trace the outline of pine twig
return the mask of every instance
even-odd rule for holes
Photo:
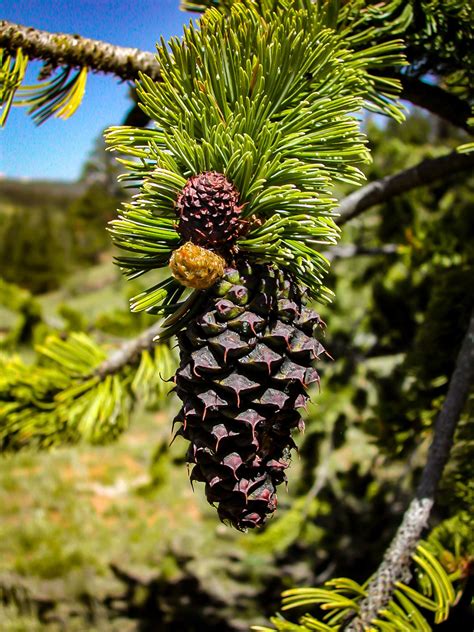
[[[143,72],[155,80],[159,80],[160,74],[158,65],[153,53],[144,51],[134,48],[123,47],[97,40],[90,39],[75,35],[49,32],[13,23],[6,20],[0,20],[0,48],[5,48],[12,56],[20,48],[29,58],[47,61],[55,67],[62,66],[77,68],[87,67],[93,71],[114,74],[124,80],[137,80],[139,72]]]
[[[145,330],[136,337],[124,343],[95,369],[94,374],[99,376],[102,379],[109,375],[117,373],[126,366],[135,364],[139,361],[141,353],[146,350],[151,350],[156,344],[154,340],[161,330],[162,325],[161,320]]]
[[[426,526],[433,505],[435,493],[452,446],[455,430],[474,378],[474,311],[468,329],[462,343],[456,362],[456,366],[451,378],[446,398],[435,425],[433,439],[415,496],[404,515],[401,525],[385,554],[382,562],[369,584],[367,597],[361,602],[359,616],[345,628],[348,632],[362,632],[370,627],[370,623],[389,602],[398,581],[408,582],[410,578],[410,570],[411,558],[414,553],[422,532]]]
[[[450,176],[474,167],[474,154],[462,154],[455,151],[447,155],[433,159],[426,159],[413,167],[385,177],[372,182],[344,198],[341,202],[339,208],[340,215],[337,221],[338,225],[341,226],[375,205],[386,201],[409,190],[430,184],[435,181],[445,179]]]

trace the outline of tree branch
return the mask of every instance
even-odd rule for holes
[[[124,343],[95,369],[94,374],[100,376],[101,380],[108,375],[117,373],[123,368],[128,365],[132,365],[138,362],[140,358],[140,354],[144,351],[153,349],[155,345],[154,340],[161,330],[162,325],[161,321],[159,321],[134,338]]]
[[[338,226],[345,224],[373,206],[415,188],[428,185],[437,180],[445,179],[450,176],[474,167],[474,154],[461,154],[455,151],[447,155],[437,158],[424,160],[415,166],[372,182],[344,198],[341,202],[339,208],[340,215],[337,221]]]
[[[136,80],[140,71],[158,81],[160,77],[157,63],[154,54],[136,49],[117,46],[102,41],[89,39],[76,35],[52,33],[2,20],[0,24],[0,46],[13,55],[19,47],[31,58],[50,62],[54,66],[66,65],[79,68],[86,66],[96,72],[112,73],[124,80]],[[471,114],[469,104],[465,101],[437,86],[428,84],[417,78],[399,75],[403,90],[401,97],[441,117],[454,125],[472,133],[467,122]]]
[[[367,597],[361,603],[359,616],[351,622],[345,629],[352,632],[362,632],[370,627],[370,623],[390,601],[398,581],[408,582],[411,578],[410,571],[411,558],[415,551],[422,532],[426,526],[433,505],[435,493],[450,452],[456,427],[474,379],[474,311],[468,329],[461,346],[450,382],[446,398],[435,425],[433,439],[415,496],[404,515],[402,523],[385,554],[381,565],[369,583]]]
[[[468,122],[471,112],[469,104],[455,95],[442,89],[438,86],[429,84],[424,82],[420,79],[404,75],[399,75],[402,86],[401,98],[409,101],[415,105],[421,107],[442,118],[455,126],[463,129],[472,134],[473,130],[469,127]]]
[[[43,60],[49,62],[54,66],[67,66],[81,68],[86,66],[93,71],[114,74],[124,80],[137,80],[140,70],[157,81],[160,77],[159,68],[153,53],[137,49],[118,46],[97,40],[90,39],[75,35],[48,32],[2,20],[0,24],[0,47],[5,49],[13,55],[19,47],[29,58]]]

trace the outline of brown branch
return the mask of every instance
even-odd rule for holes
[[[423,108],[447,121],[453,125],[473,134],[472,128],[469,127],[468,122],[471,112],[469,104],[455,95],[435,85],[428,84],[417,78],[403,75],[399,76],[402,86],[401,98],[409,101],[415,105]]]
[[[114,74],[124,80],[136,80],[140,71],[158,81],[160,77],[157,63],[154,54],[136,49],[117,46],[102,41],[89,39],[76,35],[52,33],[2,20],[0,24],[0,45],[13,55],[19,47],[31,58],[50,62],[54,66],[66,65],[79,68],[86,66],[94,71]],[[472,133],[467,121],[471,114],[469,104],[465,101],[437,86],[428,84],[419,79],[405,75],[399,76],[402,86],[401,98],[411,101],[415,105],[422,107],[450,122],[454,125]]]
[[[161,330],[162,325],[161,320],[144,331],[138,336],[124,343],[95,369],[94,374],[102,378],[102,379],[108,375],[117,373],[126,366],[138,363],[140,355],[143,351],[153,349],[156,344],[154,340]]]
[[[423,529],[426,527],[434,500],[434,496],[452,446],[456,427],[474,380],[474,312],[457,358],[456,365],[450,381],[447,395],[435,425],[433,439],[415,496],[403,517],[403,521],[385,554],[382,563],[369,583],[367,596],[361,603],[359,616],[350,623],[346,630],[354,632],[361,632],[370,628],[370,623],[389,602],[392,596],[398,581],[410,581],[410,572],[411,558],[415,551]]]
[[[140,70],[157,81],[160,77],[159,68],[155,56],[150,52],[141,51],[137,49],[118,46],[112,44],[75,35],[48,32],[2,20],[0,24],[0,47],[5,49],[13,55],[19,47],[29,58],[43,60],[49,62],[54,66],[66,66],[78,68],[87,67],[93,71],[114,74],[124,80],[137,80]]]
[[[340,226],[353,219],[368,209],[375,205],[386,201],[409,190],[430,184],[436,181],[445,179],[450,176],[474,167],[474,154],[462,154],[455,151],[447,155],[437,158],[424,160],[415,166],[372,182],[344,198],[341,202],[339,208],[340,216],[337,221]]]

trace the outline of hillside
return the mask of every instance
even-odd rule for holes
[[[76,199],[84,192],[86,187],[84,183],[80,182],[55,181],[43,180],[27,180],[7,179],[0,179],[0,209],[2,204],[21,206],[53,206],[58,207],[67,204]]]

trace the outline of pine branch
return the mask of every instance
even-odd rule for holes
[[[458,355],[454,372],[451,378],[446,398],[435,425],[433,441],[428,454],[427,462],[422,474],[416,493],[417,498],[432,498],[435,493],[452,446],[455,429],[473,383],[474,375],[474,313],[472,313],[468,330],[464,338]]]
[[[2,20],[0,24],[0,47],[14,55],[20,47],[24,54],[30,58],[43,60],[55,67],[62,66],[77,68],[87,67],[93,71],[114,74],[124,80],[137,80],[139,72],[143,72],[156,81],[160,78],[159,68],[153,53],[132,48],[117,46],[112,44],[75,35],[48,32]]]
[[[84,333],[72,333],[65,339],[52,335],[36,348],[38,356],[36,364],[26,364],[18,357],[0,356],[0,452],[13,452],[29,447],[44,449],[61,444],[71,444],[83,441],[95,444],[113,440],[128,427],[131,412],[137,400],[149,405],[163,403],[170,389],[168,377],[175,371],[175,359],[168,344],[153,344],[153,339],[160,330],[156,324],[134,339],[125,343],[108,357],[105,349]]]
[[[13,55],[19,47],[31,58],[47,61],[56,66],[65,65],[78,68],[86,66],[92,70],[114,74],[125,80],[134,80],[138,78],[138,73],[143,72],[157,81],[160,77],[158,65],[152,53],[114,45],[102,41],[85,38],[75,35],[52,33],[2,20],[0,24],[0,45]],[[403,87],[402,98],[439,116],[456,126],[469,131],[468,119],[471,115],[469,105],[461,99],[437,86],[428,84],[419,79],[404,75],[399,77]]]
[[[136,364],[140,359],[142,352],[147,350],[151,351],[156,344],[154,340],[161,330],[162,323],[160,321],[145,330],[138,336],[124,343],[95,369],[94,374],[99,376],[102,380],[105,376],[117,373],[127,366]]]
[[[457,359],[456,366],[451,378],[446,398],[435,425],[433,441],[430,447],[426,463],[414,498],[404,515],[402,523],[390,545],[379,568],[369,584],[367,598],[360,603],[360,615],[344,629],[353,632],[361,632],[367,629],[370,623],[389,602],[399,581],[408,582],[410,578],[409,566],[422,532],[426,525],[433,505],[435,493],[451,449],[455,430],[474,378],[474,314],[473,312],[468,330],[464,338]]]
[[[415,188],[428,185],[438,180],[443,180],[450,176],[474,168],[474,154],[462,154],[455,151],[447,155],[433,159],[427,159],[410,168],[374,181],[348,196],[341,201],[339,208],[340,216],[336,223],[340,226],[355,218],[373,206],[386,201],[396,196]]]
[[[402,90],[401,98],[409,101],[415,105],[425,109],[449,122],[453,125],[472,133],[472,128],[468,125],[468,120],[471,115],[471,111],[468,103],[455,95],[442,89],[438,86],[429,84],[417,78],[404,75],[400,75]]]

